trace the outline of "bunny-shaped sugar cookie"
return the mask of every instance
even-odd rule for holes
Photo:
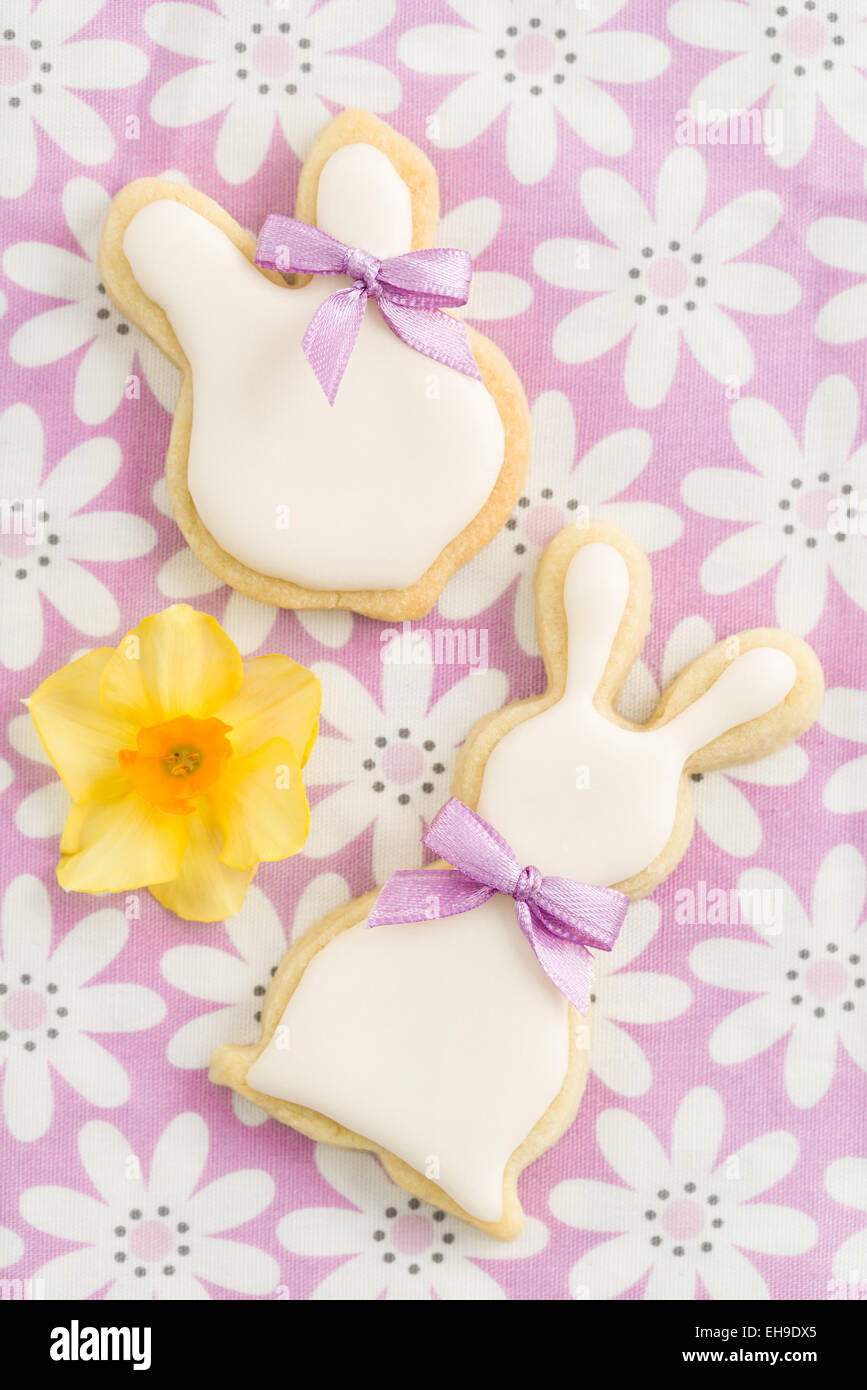
[[[528,410],[520,384],[500,350],[472,329],[460,330],[437,309],[431,334],[450,329],[459,337],[468,370],[448,366],[449,356],[415,350],[414,323],[401,338],[391,330],[376,295],[367,301],[334,403],[329,402],[305,353],[305,335],[319,307],[344,286],[361,286],[381,263],[432,247],[439,212],[436,174],[423,153],[371,114],[345,110],[321,134],[301,170],[295,218],[319,228],[348,251],[352,273],[294,277],[293,284],[254,263],[257,243],[216,204],[195,190],[156,179],[142,179],[123,188],[113,201],[103,232],[99,261],[104,285],[125,315],[145,331],[184,373],[166,464],[172,510],[193,550],[223,581],[255,598],[289,608],[342,607],[387,620],[420,618],[429,610],[448,578],[495,534],[514,506],[526,471],[529,434]],[[346,332],[331,345],[339,353]]]
[[[368,927],[367,919],[379,895],[375,891],[337,910],[292,946],[265,998],[260,1042],[250,1047],[220,1046],[213,1055],[211,1079],[231,1086],[280,1120],[319,1140],[375,1151],[400,1186],[502,1239],[517,1235],[524,1219],[517,1194],[517,1174],[569,1127],[586,1081],[588,1053],[583,1022],[548,976],[516,919],[516,901],[502,892],[461,914]],[[676,867],[693,832],[689,775],[759,758],[794,739],[812,723],[822,696],[822,672],[812,651],[798,638],[769,628],[747,632],[714,646],[685,669],[665,691],[651,720],[641,727],[615,713],[619,693],[650,625],[650,571],[645,557],[626,536],[607,524],[563,530],[544,551],[536,579],[537,627],[549,681],[545,694],[511,704],[480,722],[462,749],[453,792],[499,833],[521,865],[597,887],[615,887],[633,899],[647,894]]]

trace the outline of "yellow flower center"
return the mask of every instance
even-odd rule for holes
[[[119,759],[121,768],[142,798],[160,810],[176,814],[187,814],[195,810],[191,800],[209,790],[217,781],[233,749],[225,735],[231,727],[217,718],[198,719],[182,716],[160,724],[140,729],[137,735],[137,750],[120,750]]]

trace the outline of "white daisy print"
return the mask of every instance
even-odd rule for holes
[[[346,610],[332,609],[330,610],[295,610],[294,618],[311,637],[322,645],[333,650],[344,647],[350,639],[354,630],[354,615]]]
[[[213,1048],[222,1043],[250,1044],[259,1038],[262,1003],[268,987],[289,945],[279,915],[265,894],[253,884],[239,914],[224,924],[234,953],[215,947],[190,943],[169,949],[161,960],[161,973],[170,984],[195,998],[221,1006],[184,1023],[168,1043],[167,1054],[169,1062],[181,1069],[207,1068]],[[337,874],[321,874],[310,883],[301,896],[295,913],[293,934],[299,934],[352,895],[345,880]],[[248,1125],[259,1125],[268,1118],[265,1112],[233,1092],[233,1107],[238,1118]]]
[[[313,669],[323,686],[323,705],[338,736],[320,734],[304,774],[307,786],[333,789],[319,804],[304,851],[309,859],[328,857],[350,843],[373,823],[373,871],[376,882],[382,882],[396,867],[413,868],[422,863],[421,834],[448,796],[455,754],[473,721],[505,701],[509,686],[504,672],[485,668],[487,630],[464,633],[464,652],[472,672],[458,678],[441,698],[431,705],[434,663],[416,659],[420,654],[436,658],[436,647],[417,635],[431,630],[419,625],[402,633],[385,627],[381,632],[382,682],[381,706],[351,672],[333,663],[314,663]],[[455,660],[461,655],[460,631],[450,652]],[[441,656],[450,654],[443,642]]]
[[[23,242],[10,246],[3,255],[3,269],[11,281],[33,293],[68,302],[34,316],[14,333],[8,348],[13,361],[28,367],[39,367],[59,360],[89,344],[77,368],[73,402],[75,413],[85,424],[100,424],[109,418],[125,398],[135,399],[140,393],[140,381],[135,371],[136,358],[149,387],[165,410],[173,409],[179,386],[179,374],[155,345],[121,315],[107,295],[96,264],[99,239],[111,199],[101,184],[91,178],[75,177],[66,184],[61,198],[65,221],[82,254],[78,254],[56,245],[38,242]]]
[[[575,466],[577,440],[575,419],[569,400],[561,391],[548,391],[538,397],[532,409],[533,454],[525,490],[509,520],[492,542],[455,575],[438,599],[439,613],[447,619],[464,619],[485,611],[518,579],[515,595],[514,620],[516,638],[526,653],[538,654],[534,614],[534,574],[543,548],[568,522],[586,523],[588,519],[608,520],[625,528],[646,552],[655,552],[673,544],[682,534],[683,522],[678,513],[656,502],[616,500],[647,467],[654,444],[648,432],[635,428],[619,430],[593,445]]]
[[[867,691],[840,687],[826,691],[818,721],[828,733],[867,747]],[[825,786],[823,800],[827,809],[841,814],[853,814],[867,810],[867,751],[845,763],[834,771]]]
[[[48,1261],[33,1277],[42,1283],[46,1299],[83,1299],[105,1288],[106,1300],[208,1300],[207,1283],[246,1296],[265,1295],[273,1289],[279,1277],[278,1262],[258,1248],[220,1235],[259,1216],[274,1198],[274,1183],[269,1174],[256,1168],[228,1173],[199,1188],[211,1141],[207,1125],[196,1113],[176,1116],[164,1130],[154,1149],[148,1181],[143,1175],[140,1162],[125,1136],[108,1122],[90,1122],[79,1132],[78,1149],[83,1166],[100,1200],[84,1192],[57,1186],[32,1187],[20,1195],[21,1216],[40,1231],[84,1246]]]
[[[725,1066],[751,1060],[788,1035],[784,1066],[784,1087],[793,1104],[804,1109],[817,1104],[829,1090],[835,1073],[839,1041],[859,1068],[867,1072],[867,997],[867,934],[858,927],[864,907],[867,873],[863,859],[855,847],[846,844],[833,849],[821,864],[814,884],[811,920],[787,882],[768,869],[745,871],[738,883],[743,916],[752,922],[761,943],[718,938],[697,944],[690,957],[690,967],[701,980],[719,987],[756,996],[730,1013],[710,1035],[709,1050],[713,1060]]]
[[[465,79],[448,95],[428,122],[429,137],[434,144],[451,149],[472,143],[507,109],[506,152],[510,171],[521,184],[536,184],[550,173],[557,155],[558,116],[596,152],[618,157],[632,148],[633,132],[628,116],[606,87],[645,82],[664,72],[671,58],[667,45],[646,34],[621,30],[596,32],[622,9],[627,0],[593,0],[593,5],[570,5],[564,0],[490,0],[482,6],[475,0],[449,0],[450,7],[465,23],[425,25],[402,34],[397,54],[410,69],[427,74],[465,75]]]
[[[41,595],[77,630],[89,636],[104,636],[114,631],[120,623],[120,610],[110,590],[80,561],[128,561],[151,551],[158,537],[153,527],[140,516],[118,511],[82,511],[113,480],[123,462],[120,447],[111,437],[92,438],[74,448],[43,478],[44,440],[40,417],[25,403],[9,407],[0,418],[0,490],[3,496],[4,522],[0,542],[0,662],[10,669],[21,670],[33,664],[41,653],[43,634]]]
[[[620,1025],[663,1023],[683,1014],[693,999],[689,985],[675,977],[652,971],[625,969],[644,951],[659,930],[661,914],[657,904],[646,899],[630,906],[623,926],[613,951],[594,953],[594,983],[591,995],[592,1013],[590,1067],[599,1079],[619,1095],[632,1097],[646,1093],[653,1082],[651,1064],[637,1040]]]
[[[859,394],[850,379],[840,375],[827,377],[817,388],[808,405],[802,444],[798,443],[785,417],[771,405],[754,397],[740,400],[733,405],[730,420],[734,442],[754,471],[712,468],[694,470],[683,480],[682,495],[689,506],[702,514],[725,520],[751,523],[719,544],[703,562],[699,577],[704,590],[715,595],[731,593],[755,582],[781,561],[774,590],[778,625],[804,636],[816,626],[824,609],[829,569],[849,598],[861,608],[867,607],[867,555],[858,526],[850,524],[858,509],[848,504],[867,494],[867,444],[853,451],[859,417]]]
[[[436,241],[440,247],[458,247],[468,252],[474,260],[486,252],[496,239],[501,225],[502,211],[500,204],[494,198],[478,197],[462,204],[440,218]],[[474,266],[469,298],[461,313],[471,320],[500,320],[516,316],[526,311],[532,302],[534,290],[525,280],[511,273],[489,270],[478,270]]]
[[[61,834],[71,804],[69,795],[56,773],[37,735],[33,721],[28,713],[13,717],[6,730],[9,743],[18,754],[52,772],[49,780],[23,798],[17,806],[14,819],[17,829],[28,838],[46,838]]]
[[[325,102],[388,114],[397,107],[402,96],[399,79],[380,64],[343,52],[379,33],[393,19],[397,0],[332,0],[317,6],[310,0],[296,0],[292,5],[267,3],[263,0],[220,0],[212,11],[190,3],[157,3],[144,12],[144,27],[151,40],[184,57],[200,59],[199,64],[171,78],[156,93],[151,104],[151,118],[163,127],[189,127],[225,111],[214,151],[217,171],[227,183],[242,184],[257,174],[267,154],[276,122],[294,153],[302,159],[332,114]]]
[[[622,176],[602,167],[586,170],[580,181],[581,197],[587,216],[612,245],[559,237],[539,244],[534,255],[534,267],[541,278],[558,287],[595,296],[572,311],[555,327],[552,352],[562,362],[581,364],[603,356],[629,336],[623,383],[629,400],[638,408],[655,408],[667,395],[675,375],[682,337],[701,367],[719,382],[741,384],[752,377],[756,363],[749,340],[727,312],[773,315],[788,312],[800,299],[800,287],[791,274],[769,265],[736,259],[770,235],[782,216],[782,202],[768,189],[742,194],[699,225],[706,189],[706,165],[698,150],[682,147],[669,154],[661,167],[653,217],[639,195]]]
[[[746,0],[679,0],[668,10],[668,23],[673,33],[684,42],[733,55],[703,78],[688,100],[697,119],[727,117],[733,111],[749,111],[769,91],[767,106],[779,123],[780,139],[768,148],[777,165],[787,169],[799,164],[812,146],[820,104],[847,136],[861,145],[867,145],[867,87],[862,69],[867,67],[867,4],[860,0],[820,3],[816,0]]]
[[[835,345],[854,343],[867,337],[867,222],[839,217],[820,218],[810,226],[807,235],[807,248],[820,261],[836,269],[861,276],[861,281],[837,293],[823,306],[816,320],[815,335],[824,342]],[[865,83],[865,103],[867,103],[867,83]]]
[[[257,650],[271,633],[280,610],[274,606],[253,599],[232,589],[226,603],[221,624],[241,653],[246,656]],[[224,587],[222,581],[203,565],[188,546],[184,546],[162,563],[157,576],[157,588],[167,597],[175,601],[186,600],[212,593]],[[152,499],[155,507],[161,514],[173,518],[165,476],[157,481],[152,491]]]
[[[376,1300],[383,1294],[390,1300],[416,1301],[432,1299],[466,1301],[505,1300],[505,1291],[475,1260],[514,1260],[536,1255],[547,1245],[548,1231],[542,1222],[529,1217],[521,1235],[514,1242],[498,1242],[440,1210],[429,1207],[393,1184],[373,1156],[316,1144],[315,1160],[322,1177],[356,1209],[351,1211],[337,1207],[303,1208],[286,1214],[277,1227],[278,1240],[291,1254],[318,1257],[349,1256],[316,1287],[312,1299],[335,1301]]]
[[[643,1297],[648,1300],[693,1300],[701,1286],[712,1299],[767,1300],[770,1295],[764,1279],[743,1250],[779,1256],[798,1255],[816,1244],[817,1226],[809,1216],[790,1207],[752,1200],[786,1176],[797,1161],[799,1146],[795,1136],[782,1131],[767,1133],[730,1155],[721,1150],[725,1121],[722,1099],[711,1087],[697,1087],[684,1098],[675,1117],[669,1156],[654,1133],[640,1119],[624,1110],[608,1109],[598,1117],[596,1135],[601,1152],[625,1186],[584,1179],[567,1180],[554,1187],[548,1202],[556,1218],[587,1231],[612,1233],[614,1237],[597,1244],[572,1267],[568,1284],[573,1297],[601,1301],[618,1297],[650,1272]]]
[[[867,1213],[867,1158],[844,1157],[830,1163],[825,1173],[825,1187],[830,1196],[839,1203],[860,1212]],[[834,1276],[842,1283],[855,1286],[856,1292],[852,1295],[863,1300],[867,1286],[867,1225],[844,1241],[835,1254],[832,1267]]]
[[[30,0],[0,0],[0,85],[4,91],[0,103],[0,198],[18,198],[30,190],[36,177],[38,157],[35,124],[70,158],[84,165],[104,164],[115,154],[115,137],[105,120],[74,92],[82,90],[113,90],[138,84],[149,70],[146,55],[131,43],[102,39],[70,41],[102,8],[106,0],[44,0],[31,12]]]
[[[157,993],[136,983],[88,983],[116,958],[127,942],[129,926],[122,912],[106,908],[84,917],[51,952],[52,920],[50,901],[44,885],[32,875],[22,875],[11,882],[3,902],[0,971],[0,1066],[3,1062],[3,1115],[13,1137],[24,1142],[41,1138],[50,1127],[53,1111],[53,1070],[90,1104],[111,1108],[126,1103],[130,1090],[128,1075],[118,1060],[90,1035],[137,1031],[157,1025],[165,1014],[165,1003]]]
[[[799,744],[795,743],[771,755],[729,770],[693,774],[691,780],[695,819],[705,835],[724,852],[738,858],[749,858],[760,848],[763,836],[761,820],[739,785],[774,787],[791,786],[805,775],[809,767],[809,757]],[[671,633],[662,656],[661,688],[642,658],[635,663],[621,693],[619,711],[637,722],[645,722],[652,714],[665,687],[693,660],[716,642],[712,627],[703,617],[696,615],[682,620]]]
[[[23,1242],[16,1233],[4,1227],[0,1227],[0,1268],[5,1268],[14,1264],[20,1259],[24,1249]]]

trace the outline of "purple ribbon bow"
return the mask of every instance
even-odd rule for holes
[[[332,405],[362,324],[367,298],[374,298],[386,323],[399,339],[423,355],[476,379],[481,379],[464,323],[441,311],[439,306],[456,307],[467,303],[471,274],[471,259],[465,251],[454,249],[430,249],[411,252],[382,261],[360,249],[347,247],[326,233],[306,223],[274,213],[266,219],[258,240],[255,263],[264,268],[285,272],[351,276],[353,287],[335,292],[317,308],[302,339],[303,350],[328,399]]]
[[[587,947],[610,951],[620,931],[630,900],[617,890],[588,885],[560,877],[543,877],[535,866],[522,867],[509,846],[493,827],[458,799],[451,797],[432,822],[422,842],[455,868],[397,871],[385,882],[367,922],[370,927],[450,917],[483,905],[496,891],[514,897],[517,919],[540,964],[555,986],[582,1014],[587,1010],[594,961]]]

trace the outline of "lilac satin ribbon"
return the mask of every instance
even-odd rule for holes
[[[453,865],[453,869],[428,869],[396,872],[385,882],[367,922],[370,927],[450,917],[479,907],[498,891],[514,898],[517,919],[541,966],[558,990],[583,1014],[587,1010],[594,962],[587,946],[610,952],[619,934],[630,900],[614,889],[593,886],[560,877],[543,877],[535,866],[522,867],[506,842],[489,823],[454,797],[447,802],[433,821],[422,843]]]
[[[332,405],[362,324],[367,300],[372,296],[388,326],[404,343],[428,357],[476,379],[481,379],[464,324],[439,308],[466,304],[471,276],[471,259],[465,251],[454,249],[424,249],[381,261],[363,250],[349,247],[309,224],[274,213],[266,219],[258,240],[255,263],[264,268],[285,272],[351,276],[353,287],[334,292],[315,312],[302,339],[303,350],[328,399]]]

